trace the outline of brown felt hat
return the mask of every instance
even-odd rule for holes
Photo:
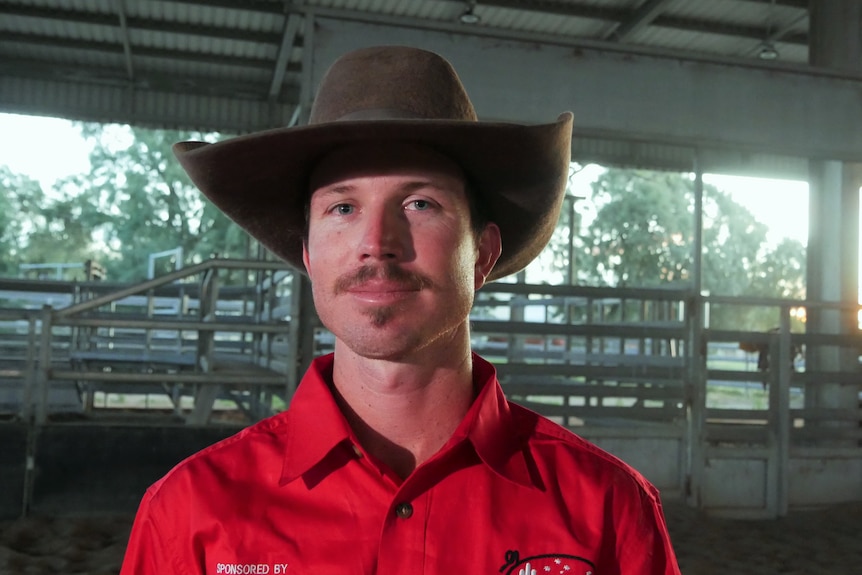
[[[196,186],[227,215],[278,256],[303,272],[302,241],[305,224],[305,205],[309,192],[309,177],[315,165],[332,150],[348,145],[365,143],[406,142],[427,146],[452,159],[463,169],[483,211],[501,230],[502,254],[488,279],[495,280],[523,269],[546,246],[557,223],[568,176],[572,129],[572,113],[564,113],[553,123],[532,126],[478,121],[473,106],[452,66],[438,54],[410,47],[391,46],[360,49],[338,59],[323,77],[307,126],[267,130],[210,144],[202,142],[182,142],[174,145],[174,152]]]

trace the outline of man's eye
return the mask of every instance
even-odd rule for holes
[[[420,211],[426,210],[430,208],[431,204],[427,200],[420,199],[411,201],[411,205],[413,209]]]
[[[348,215],[353,213],[354,209],[353,205],[347,204],[338,204],[334,209],[335,212],[340,215]]]

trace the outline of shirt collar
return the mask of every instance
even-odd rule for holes
[[[528,486],[538,486],[530,474],[527,458],[529,429],[535,422],[530,418],[516,418],[498,382],[494,366],[474,353],[473,358],[473,383],[477,392],[475,400],[444,449],[452,448],[465,440],[469,441],[481,461],[499,475],[517,484]],[[334,357],[331,353],[314,359],[291,400],[287,421],[287,447],[280,481],[282,485],[299,478],[323,460],[338,446],[354,439],[349,425],[335,402],[330,386]]]
[[[528,461],[528,438],[535,422],[532,418],[522,418],[516,417],[497,379],[495,367],[474,352],[473,357],[473,378],[477,396],[470,409],[453,436],[453,440],[463,437],[469,440],[481,460],[497,474],[519,485],[538,487],[529,470]]]
[[[280,483],[282,485],[297,479],[323,460],[335,447],[351,439],[352,433],[349,425],[337,405],[329,385],[332,380],[333,354],[328,354],[314,359],[301,381],[291,401],[288,413],[286,436],[287,444]]]

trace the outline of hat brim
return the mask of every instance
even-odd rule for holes
[[[514,124],[435,120],[349,121],[276,129],[242,136],[213,144],[201,142],[181,142],[174,145],[174,153],[195,184],[218,208],[276,255],[303,272],[302,241],[310,173],[319,160],[336,148],[368,142],[408,142],[427,146],[449,157],[463,169],[489,220],[501,227],[502,254],[488,279],[495,280],[523,269],[546,245],[557,223],[566,186],[571,151],[572,115],[566,112],[553,123],[528,126]]]

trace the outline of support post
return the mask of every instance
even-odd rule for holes
[[[706,389],[707,381],[705,375],[706,347],[707,343],[704,336],[706,303],[702,296],[703,175],[699,152],[693,157],[693,166],[695,175],[694,188],[694,211],[693,215],[694,231],[692,261],[692,286],[691,295],[688,301],[685,320],[688,330],[688,348],[686,352],[688,359],[688,377],[687,392],[688,410],[687,451],[688,455],[687,476],[687,501],[690,506],[700,507],[706,444]]]
[[[49,404],[49,394],[51,363],[51,350],[52,328],[52,310],[50,306],[44,306],[41,315],[41,325],[38,374],[37,387],[36,422],[39,426],[46,423],[48,418]]]
[[[777,466],[776,515],[783,516],[788,515],[789,499],[790,449],[792,425],[790,413],[790,392],[793,356],[791,340],[790,306],[783,306],[780,311],[780,325],[778,337],[778,350],[776,402],[775,408],[777,433]]]
[[[859,332],[856,308],[858,302],[859,216],[859,194],[862,183],[862,165],[834,160],[812,160],[809,164],[810,194],[809,209],[809,239],[807,265],[807,298],[814,302],[834,302],[844,304],[841,310],[810,307],[806,327],[810,333],[843,334]],[[818,0],[809,2],[810,23],[809,60],[813,67],[859,73],[862,69],[862,52],[858,49],[862,42],[862,4],[856,0]],[[858,406],[858,391],[856,387],[827,381],[808,383],[805,390],[805,408],[845,408]],[[806,351],[806,370],[827,373],[858,369],[858,357],[834,346],[810,346]],[[806,425],[845,426],[848,422],[826,421]]]
[[[186,423],[190,425],[205,425],[211,417],[215,401],[221,392],[223,386],[216,384],[207,384],[198,387],[195,392],[194,405],[191,413],[188,417]],[[218,298],[218,269],[210,268],[204,274],[201,285],[200,304],[200,312],[201,320],[205,322],[215,321]],[[198,355],[197,362],[199,371],[207,374],[215,369],[213,356],[215,331],[209,330],[203,330],[198,332]]]
[[[29,315],[28,320],[28,340],[27,347],[20,413],[21,420],[30,423],[34,415],[34,391],[37,384],[38,374],[37,369],[36,352],[37,346],[36,323],[36,315]]]

